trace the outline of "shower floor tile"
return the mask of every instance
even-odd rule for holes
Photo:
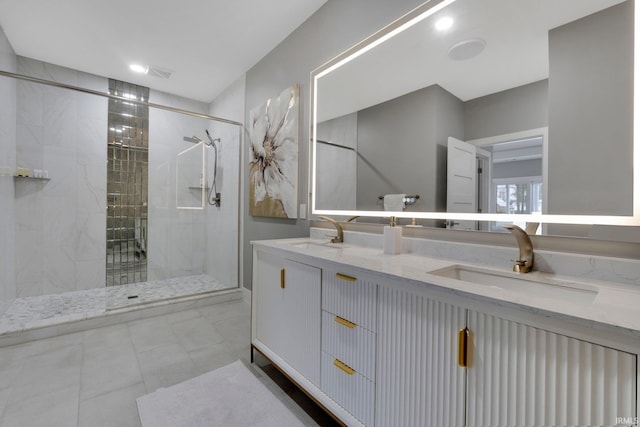
[[[117,286],[107,287],[106,309],[110,310],[169,299],[189,295],[196,295],[230,287],[221,283],[212,277],[207,275],[196,275],[176,278],[143,282]]]
[[[208,293],[231,288],[208,275],[195,275],[184,277],[129,284],[102,288],[33,297],[17,298],[9,306],[0,318],[0,335],[32,329],[104,316],[109,311],[129,308],[133,309],[137,306],[183,297]]]

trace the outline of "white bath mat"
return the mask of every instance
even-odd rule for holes
[[[138,410],[142,427],[187,427],[236,426],[240,427],[259,426],[304,426],[290,411],[240,360],[231,364],[176,385],[158,390],[137,399]]]

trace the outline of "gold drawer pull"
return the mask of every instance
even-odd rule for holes
[[[459,330],[458,335],[458,365],[461,367],[468,367],[468,341],[470,332],[468,328],[464,328]]]
[[[350,276],[339,273],[336,273],[336,277],[343,280],[347,281],[354,282],[357,280],[355,277]]]
[[[352,329],[356,327],[357,325],[341,317],[337,316],[335,318],[335,322]]]
[[[282,268],[280,272],[280,285],[283,290],[285,287],[285,268]]]
[[[337,359],[334,360],[334,365],[349,375],[353,375],[355,372],[355,370],[354,370],[347,365]]]

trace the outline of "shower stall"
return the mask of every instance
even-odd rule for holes
[[[11,219],[12,241],[3,243],[14,253],[13,268],[7,278],[0,306],[7,313],[17,306],[42,303],[48,298],[59,302],[70,295],[78,295],[80,299],[105,298],[104,309],[109,310],[239,287],[240,168],[242,127],[240,123],[210,116],[216,104],[208,104],[17,56],[15,69],[0,74],[0,84],[15,92],[11,99],[4,98],[1,122],[15,123],[15,132],[8,145],[13,156],[7,156],[10,163],[0,165],[3,217]],[[13,177],[17,168],[42,171],[36,177]],[[199,142],[184,140],[195,136]]]

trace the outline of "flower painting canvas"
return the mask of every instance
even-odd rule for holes
[[[278,97],[269,99],[262,105],[251,110],[249,120],[249,131],[251,143],[251,154],[249,184],[249,214],[253,216],[263,216],[285,218],[297,218],[298,144],[298,131],[299,87],[295,84],[282,92]]]

